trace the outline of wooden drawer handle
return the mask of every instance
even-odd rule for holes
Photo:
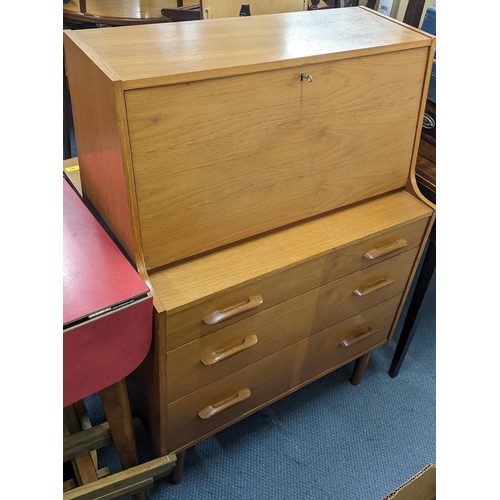
[[[348,347],[353,345],[365,339],[378,332],[380,329],[373,324],[369,324],[361,330],[353,334],[347,338],[341,341],[340,344],[342,346]]]
[[[201,419],[206,419],[210,418],[224,410],[250,397],[251,393],[250,388],[245,388],[238,391],[231,396],[223,400],[218,403],[211,405],[202,410],[198,414]]]
[[[201,362],[206,365],[212,365],[228,358],[251,347],[257,343],[258,339],[255,334],[251,334],[239,339],[234,339],[222,345],[210,352],[201,359]]]
[[[243,302],[237,304],[221,310],[218,310],[203,318],[203,322],[209,325],[216,324],[233,317],[239,314],[246,312],[255,308],[259,306],[263,303],[263,298],[259,295],[254,295],[256,296],[251,296]]]
[[[364,296],[376,291],[389,285],[394,282],[393,278],[389,276],[385,276],[380,278],[376,283],[360,287],[352,292],[359,296]]]
[[[408,244],[407,239],[401,238],[391,242],[387,244],[376,247],[370,250],[362,256],[368,259],[373,260],[379,258],[402,248],[406,247]]]

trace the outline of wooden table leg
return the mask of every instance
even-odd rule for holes
[[[176,454],[177,455],[177,459],[176,464],[170,475],[169,479],[172,484],[179,484],[181,481],[182,477],[186,451],[185,450],[181,452]]]
[[[352,385],[358,385],[360,381],[366,367],[369,361],[372,351],[367,353],[356,359],[354,369],[350,381]]]
[[[436,265],[436,242],[431,238],[427,250],[421,269],[402,329],[389,371],[390,377],[395,378],[398,374],[414,335],[418,324],[418,317],[421,305],[423,301],[429,284],[435,271]]]
[[[79,485],[87,484],[98,480],[96,467],[92,458],[91,453],[87,453],[77,457],[72,461],[77,483]],[[70,405],[63,409],[64,435],[74,434],[81,431],[81,427],[75,410],[75,405]]]
[[[133,426],[130,406],[125,379],[124,379],[98,392],[99,393],[109,426],[114,443],[123,469],[128,469],[138,465],[137,449],[135,435]],[[134,500],[146,500],[145,492],[141,492],[133,496]]]

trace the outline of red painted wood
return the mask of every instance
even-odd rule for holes
[[[150,290],[67,182],[63,179],[63,201],[64,205],[63,248],[63,406],[67,406],[119,381],[132,372],[144,359],[150,347],[152,335],[152,317],[153,311],[152,298],[145,295]],[[73,327],[67,327],[68,323],[86,317],[90,314],[140,296],[146,296],[128,305],[84,321]]]
[[[63,179],[63,326],[73,321],[131,298],[139,296],[149,291],[147,286],[91,213],[65,179]]]
[[[63,408],[119,381],[131,373],[144,359],[151,345],[152,327],[152,299],[150,297],[131,306],[125,307],[114,312],[84,323],[74,328],[64,332],[63,353]]]

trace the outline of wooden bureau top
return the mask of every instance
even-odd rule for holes
[[[323,10],[256,16],[149,25],[106,28],[95,30],[65,30],[65,37],[70,38],[101,68],[110,80],[123,82],[123,89],[154,86],[297,66],[305,62],[314,63],[353,57],[353,52],[360,56],[381,52],[388,52],[431,45],[432,36],[362,7]]]

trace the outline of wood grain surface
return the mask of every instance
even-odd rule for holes
[[[394,319],[394,312],[402,297],[397,297],[374,308],[359,314],[275,353],[269,356],[172,403],[168,407],[168,416],[166,422],[168,426],[169,448],[175,450],[189,446],[215,432],[254,412],[273,401],[296,390],[302,386],[372,349],[386,341]],[[243,388],[249,388],[252,394],[249,398],[206,420],[199,418],[198,412],[210,405],[230,397]],[[339,343],[356,329],[371,321],[376,323],[379,329],[374,335],[350,347],[342,347]]]
[[[87,55],[112,78],[115,74],[123,83],[123,89],[141,88],[241,74],[247,74],[267,70],[349,58],[383,52],[398,51],[413,48],[430,46],[432,36],[378,15],[373,11],[358,7],[342,9],[324,9],[320,11],[298,12],[241,18],[216,19],[206,23],[200,21],[160,24],[92,30],[65,30],[65,36],[73,38]]]
[[[312,82],[301,81],[299,69],[281,70],[230,78],[126,92],[126,102],[144,256],[147,268],[152,269],[251,236],[398,188],[406,186],[420,104],[420,95],[427,58],[426,48],[354,59],[304,66],[301,71],[314,77]]]
[[[169,403],[211,382],[242,368],[247,365],[330,326],[392,297],[401,294],[406,286],[412,263],[418,250],[414,249],[364,270],[292,298],[264,311],[232,324],[196,341],[187,343],[181,347],[168,352],[167,361],[171,375],[167,380],[167,395]],[[229,341],[237,342],[253,333],[258,339],[257,343],[245,351],[214,365],[206,366],[200,361],[206,353],[216,350]],[[364,297],[358,297],[352,292],[361,284],[374,282],[383,277],[390,277],[395,281],[386,287]]]

